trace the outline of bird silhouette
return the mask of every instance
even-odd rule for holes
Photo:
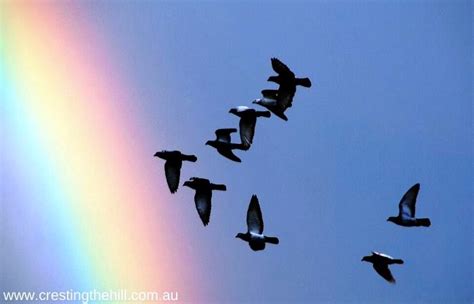
[[[377,273],[390,283],[394,283],[396,282],[388,266],[394,264],[402,264],[405,262],[400,259],[395,259],[388,255],[381,253],[376,252],[372,252],[372,256],[364,256],[361,261],[365,261],[373,264],[373,267]]]
[[[195,190],[194,200],[196,208],[204,226],[208,225],[210,218],[211,208],[212,190],[226,191],[226,185],[222,184],[215,184],[211,183],[208,179],[195,177],[191,177],[188,181],[186,181],[183,185]]]
[[[248,150],[248,147],[240,143],[231,143],[231,133],[237,132],[237,129],[233,128],[222,128],[224,129],[219,129],[215,131],[216,139],[207,141],[206,144],[214,148],[222,155],[227,158],[236,162],[241,162],[241,159],[234,154],[232,150],[236,149],[243,150]]]
[[[397,217],[393,216],[388,218],[387,220],[401,226],[410,227],[416,227],[421,226],[428,227],[432,224],[429,218],[416,218],[415,213],[417,196],[421,185],[417,183],[410,188],[404,195],[401,200],[399,204],[399,213]]]
[[[245,147],[249,148],[253,142],[253,138],[254,136],[257,119],[259,117],[270,117],[271,113],[268,111],[257,111],[254,109],[244,106],[240,106],[235,108],[230,109],[229,113],[231,113],[239,117],[240,117],[239,126],[239,130],[241,142]]]
[[[194,155],[188,155],[184,154],[179,151],[167,151],[163,150],[154,154],[154,156],[165,160],[166,161],[164,166],[166,179],[169,189],[171,193],[175,193],[179,187],[180,173],[183,161],[197,162],[197,157]]]
[[[266,80],[279,84],[278,90],[263,90],[261,95],[268,96],[273,96],[275,97],[288,107],[291,107],[294,96],[296,92],[296,87],[301,86],[309,88],[311,87],[311,82],[309,78],[296,78],[295,74],[282,62],[276,58],[271,58],[272,67],[274,71],[279,75],[275,76],[271,76]]]
[[[272,113],[278,117],[286,121],[288,120],[287,116],[285,115],[285,111],[286,111],[288,107],[289,106],[283,102],[287,100],[282,100],[278,98],[277,94],[271,92],[269,92],[274,90],[272,90],[262,90],[263,98],[256,99],[251,103],[256,104],[262,106],[269,110]]]
[[[253,195],[250,202],[247,213],[247,224],[248,230],[245,234],[243,233],[238,233],[236,237],[248,242],[251,249],[257,251],[265,249],[266,243],[275,244],[279,244],[279,239],[276,237],[270,237],[263,235],[264,225],[262,214],[258,199],[256,195]]]

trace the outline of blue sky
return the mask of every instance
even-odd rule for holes
[[[215,193],[210,225],[204,229],[195,211],[191,192],[185,189],[170,197],[169,208],[180,216],[186,236],[179,234],[175,242],[189,242],[184,248],[201,256],[203,268],[210,271],[195,275],[209,301],[216,303],[313,303],[318,302],[393,303],[421,302],[460,303],[473,302],[472,208],[472,4],[468,1],[266,2],[108,2],[83,2],[88,8],[90,22],[107,34],[107,42],[114,47],[128,76],[140,85],[133,94],[140,97],[135,104],[142,117],[141,128],[156,136],[156,150],[177,148],[198,155],[198,163],[184,167],[182,177],[201,176],[229,186],[227,193]],[[299,76],[312,78],[313,87],[298,89],[287,123],[275,117],[258,120],[254,144],[248,152],[237,152],[243,161],[240,165],[225,159],[203,143],[213,138],[215,128],[238,126],[238,119],[227,111],[232,107],[251,104],[263,88],[275,88],[265,80],[272,74],[270,57],[278,57]],[[255,253],[233,236],[246,230],[245,215],[252,194],[258,194],[263,212],[266,234],[280,237],[280,245]],[[431,228],[405,228],[386,222],[387,217],[397,215],[399,199],[416,182],[422,183],[417,206],[417,216],[431,218]],[[390,285],[377,275],[369,264],[359,261],[372,250],[380,251],[404,260],[405,264],[391,267],[398,284]],[[157,176],[157,183],[164,183],[164,176]],[[166,147],[157,140],[167,137]],[[154,160],[160,174],[162,164]]]
[[[131,77],[142,82],[137,103],[144,110],[143,128],[167,134],[169,145],[199,155],[198,165],[188,167],[183,176],[203,176],[228,184],[229,192],[215,194],[210,226],[202,230],[192,205],[192,193],[180,191],[169,204],[185,213],[181,221],[195,221],[188,232],[195,240],[188,250],[199,250],[209,272],[195,279],[206,283],[208,297],[216,302],[308,302],[469,302],[473,301],[472,276],[472,46],[472,8],[469,2],[382,1],[378,2],[258,2],[233,2],[225,5],[212,2],[94,4],[91,10],[107,31],[117,32],[112,39]],[[270,58],[275,56],[288,64],[297,75],[311,77],[313,88],[298,90],[293,106],[288,112],[289,122],[284,122],[274,117],[258,121],[254,144],[249,152],[240,153],[244,163],[234,164],[203,145],[216,128],[237,126],[237,118],[226,112],[233,106],[250,104],[263,88],[275,87],[265,79],[271,74]],[[282,243],[255,254],[234,235],[245,230],[245,215],[250,196],[259,195],[268,235],[277,235]],[[407,229],[386,222],[386,217],[397,214],[398,202],[406,190],[417,182],[421,183],[416,215],[431,218],[432,227]],[[405,260],[405,265],[391,267],[398,284],[392,286],[379,277],[369,265],[359,260],[372,250],[381,251]],[[170,99],[156,99],[157,91]]]

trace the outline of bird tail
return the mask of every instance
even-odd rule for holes
[[[401,259],[394,259],[392,260],[393,264],[404,264],[404,261]]]
[[[271,117],[271,113],[268,111],[256,111],[257,118],[258,117],[267,117],[267,118]]]
[[[296,85],[298,85],[309,88],[311,87],[311,82],[309,78],[296,78]]]
[[[183,160],[188,161],[195,162],[197,161],[197,157],[194,155],[187,155],[183,154],[182,157]]]
[[[245,151],[249,150],[250,146],[250,144],[242,142],[243,143],[235,143],[231,144],[231,149],[241,150]]]
[[[222,184],[211,184],[212,191],[213,190],[226,191],[226,185]]]
[[[419,218],[421,219],[417,219],[416,222],[417,226],[421,226],[428,227],[431,225],[431,222],[429,218]]]
[[[279,244],[279,239],[276,237],[269,237],[265,236],[264,239],[266,243],[275,244],[275,245]]]

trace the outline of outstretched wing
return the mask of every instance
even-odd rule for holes
[[[250,202],[248,209],[247,216],[247,221],[248,231],[260,234],[262,234],[264,229],[264,224],[262,214],[257,196],[253,195]]]
[[[256,122],[256,117],[254,116],[250,116],[252,117],[247,117],[241,118],[239,124],[241,143],[249,148],[251,144],[252,144],[255,130]]]
[[[208,225],[210,218],[211,209],[211,205],[212,191],[209,189],[206,189],[202,190],[197,190],[194,198],[197,211],[204,225],[204,226]]]
[[[273,70],[280,75],[285,77],[290,76],[290,77],[293,76],[294,78],[294,73],[282,62],[279,59],[275,58],[271,58],[271,62]]]
[[[222,184],[218,184],[210,183],[211,190],[226,191],[227,189],[226,185]]]
[[[215,131],[215,134],[218,141],[229,143],[231,142],[231,138],[230,134],[238,131],[234,128],[226,128],[224,129],[219,129]]]
[[[420,188],[420,184],[418,183],[414,185],[404,194],[399,204],[399,215],[402,216],[407,216],[411,218],[415,218],[415,206],[418,193]]]
[[[374,262],[373,267],[380,276],[381,276],[386,280],[391,283],[395,283],[395,280],[387,264],[383,264],[375,263]]]
[[[180,175],[180,171],[182,164],[181,160],[177,161],[171,161],[169,160],[165,162],[165,174],[168,186],[171,193],[175,193],[177,190],[179,186]]]
[[[218,149],[218,152],[223,156],[227,158],[236,162],[241,162],[241,159],[233,153],[232,149],[234,149],[234,146],[238,145],[242,145],[240,144],[227,144],[229,145],[228,148],[224,149]]]

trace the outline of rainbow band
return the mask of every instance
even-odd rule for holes
[[[24,263],[30,280],[41,279],[44,286],[80,289],[178,290],[188,298],[199,297],[198,287],[183,286],[183,278],[197,268],[189,256],[183,264],[183,257],[167,249],[172,240],[165,227],[169,222],[166,207],[169,194],[157,186],[156,171],[150,168],[150,163],[157,164],[152,156],[156,147],[140,139],[150,137],[138,128],[136,113],[133,109],[133,99],[128,88],[132,83],[123,77],[114,64],[118,60],[98,32],[87,21],[83,10],[72,3],[22,3],[2,2],[1,7],[1,61],[0,65],[2,128],[2,174],[25,191],[15,196],[17,201],[1,201],[11,216],[17,209],[22,220],[8,225],[16,230],[13,238],[2,245],[18,248],[17,263]]]

